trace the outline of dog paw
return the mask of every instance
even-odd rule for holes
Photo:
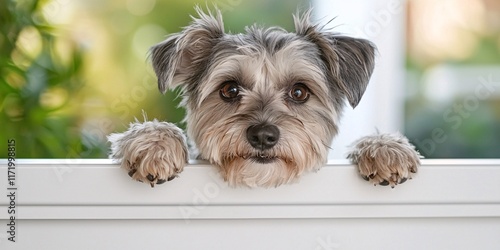
[[[141,123],[139,122],[131,123],[129,129],[122,133],[115,133],[108,136],[108,139],[111,143],[111,153],[110,157],[121,163],[122,168],[126,170],[131,178],[140,182],[149,183],[153,188],[155,184],[162,184],[175,178],[181,172],[188,161],[188,151],[185,137],[181,129],[170,123],[154,120]]]
[[[403,183],[409,179],[417,172],[420,165],[420,159],[422,158],[413,145],[409,143],[408,139],[399,133],[397,134],[380,134],[363,137],[355,142],[351,151],[347,157],[356,165],[362,178],[376,185],[381,185],[385,186],[389,185],[393,188],[397,185]]]

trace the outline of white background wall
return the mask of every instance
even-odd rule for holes
[[[402,130],[403,126],[404,90],[405,85],[404,78],[404,50],[405,0],[351,0],[347,1],[339,0],[313,0],[315,18],[321,23],[325,23],[331,19],[336,18],[326,27],[335,27],[334,30],[347,35],[368,39],[375,43],[378,48],[378,54],[376,58],[376,66],[370,83],[358,107],[354,110],[348,106],[341,122],[340,133],[333,142],[333,149],[330,153],[329,158],[345,158],[348,145],[362,136],[375,133],[377,128],[380,132],[396,132]]]

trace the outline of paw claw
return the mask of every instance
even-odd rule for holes
[[[175,176],[171,176],[167,178],[167,181],[170,181],[176,178],[178,176],[173,175]]]
[[[135,169],[133,169],[129,171],[128,174],[130,177],[134,177],[133,176],[136,172],[138,170]]]
[[[159,185],[164,183],[168,180],[162,179],[158,179],[156,183],[157,184]]]
[[[384,186],[388,186],[390,184],[389,181],[385,180],[381,182],[380,181],[379,185]]]
[[[149,174],[145,177],[151,182],[152,182],[157,178],[153,176],[154,175]]]
[[[399,182],[399,184],[405,183],[408,179],[409,178],[402,178]]]

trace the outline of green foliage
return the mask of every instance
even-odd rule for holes
[[[423,156],[427,158],[498,158],[500,145],[500,114],[495,114],[494,106],[499,105],[491,101],[479,101],[477,109],[471,110],[463,108],[458,111],[453,110],[454,105],[459,105],[464,103],[465,99],[461,98],[456,98],[452,104],[442,105],[436,105],[431,108],[421,104],[419,109],[411,113],[407,113],[405,133]]]
[[[83,85],[81,73],[82,65],[82,51],[76,44],[72,44],[63,56],[57,51],[56,44],[59,40],[55,32],[55,28],[49,25],[41,12],[43,1],[9,1],[0,6],[0,132],[0,158],[5,158],[7,154],[7,139],[15,139],[17,147],[17,157],[29,158],[36,157],[64,158],[69,157],[90,157],[102,155],[103,145],[85,145],[79,133],[79,125],[82,118],[79,112],[78,93]]]

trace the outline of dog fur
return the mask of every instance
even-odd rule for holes
[[[376,46],[367,40],[348,37],[322,28],[310,21],[311,10],[294,16],[295,32],[288,32],[279,27],[263,28],[256,25],[247,28],[244,34],[229,34],[224,31],[223,19],[219,10],[205,12],[197,8],[198,16],[181,32],[170,36],[164,41],[152,47],[151,54],[152,64],[158,79],[159,90],[164,93],[169,89],[180,88],[183,97],[182,106],[186,108],[186,132],[197,158],[205,160],[218,167],[223,178],[231,186],[274,187],[295,181],[305,173],[318,170],[326,163],[330,144],[336,135],[345,100],[354,108],[360,102],[374,68]],[[120,162],[133,179],[154,185],[163,183],[176,177],[188,162],[188,142],[182,130],[170,123],[154,120],[132,123],[127,132],[111,134],[108,138],[112,145],[110,157]],[[365,179],[375,184],[394,186],[409,179],[418,169],[420,156],[404,136],[397,134],[378,134],[365,137],[356,142],[348,158],[357,165],[360,175]]]

